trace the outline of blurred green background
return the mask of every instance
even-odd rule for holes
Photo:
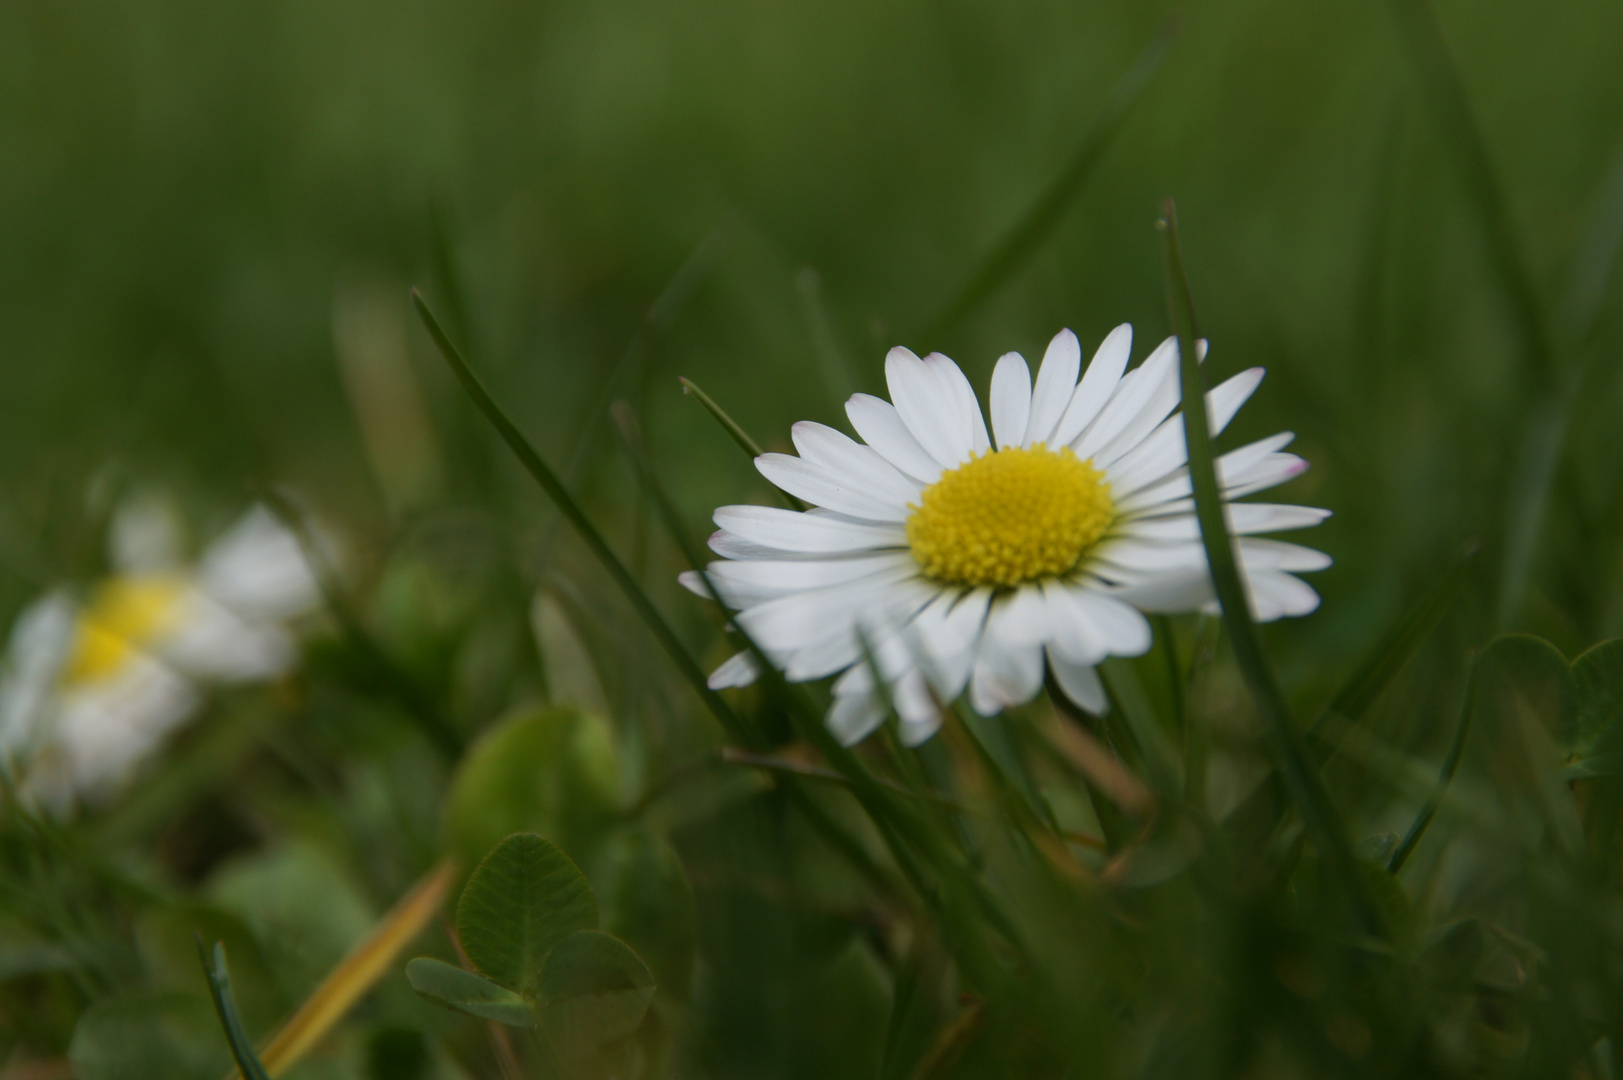
[[[679,452],[668,479],[693,512],[760,492],[749,468],[676,391],[677,373],[696,378],[764,440],[782,444],[793,419],[837,417],[796,273],[817,272],[833,338],[858,386],[874,388],[888,346],[943,347],[983,386],[994,357],[1012,347],[1034,356],[1061,325],[1093,342],[1118,321],[1132,321],[1146,344],[1166,327],[1156,218],[1163,195],[1180,199],[1197,301],[1219,373],[1263,363],[1272,379],[1242,421],[1244,435],[1291,427],[1316,468],[1294,493],[1338,511],[1320,537],[1339,561],[1321,580],[1330,602],[1309,633],[1376,619],[1403,583],[1471,532],[1492,530],[1526,407],[1526,351],[1450,131],[1388,6],[1262,2],[1189,5],[1172,53],[1046,243],[1002,291],[940,342],[918,336],[1060,169],[1117,80],[1174,8],[1164,4],[611,3],[6,5],[0,16],[0,307],[7,357],[0,374],[7,607],[60,566],[64,546],[38,542],[108,463],[228,501],[248,478],[291,483],[344,523],[374,536],[389,525],[335,356],[335,306],[359,293],[393,320],[425,387],[449,462],[437,498],[524,513],[536,500],[503,461],[480,489],[465,414],[408,310],[409,284],[451,309],[433,251],[438,217],[473,360],[548,455],[566,458],[603,382],[652,304],[708,236],[714,247],[636,381],[655,449]],[[1594,2],[1441,4],[1439,16],[1554,334],[1587,317],[1568,313],[1591,246],[1623,131],[1623,73],[1614,56],[1623,10]],[[1560,606],[1582,637],[1619,623],[1611,565],[1604,580],[1569,584]],[[1613,462],[1578,453],[1580,486],[1595,515],[1609,509]],[[1615,407],[1615,379],[1592,384],[1580,414],[1603,426]]]
[[[1461,647],[1500,627],[1536,630],[1568,651],[1623,632],[1615,258],[1623,230],[1623,6],[1606,1],[1437,3],[1435,25],[1413,5],[1247,0],[1225,3],[740,2],[205,3],[17,0],[0,7],[0,614],[8,619],[43,588],[99,572],[106,516],[123,491],[161,485],[187,505],[201,544],[267,485],[289,489],[346,539],[349,572],[378,631],[471,734],[545,683],[509,647],[538,584],[568,581],[598,665],[618,725],[653,708],[676,718],[628,747],[627,774],[654,774],[702,736],[681,733],[689,699],[614,674],[648,643],[546,505],[465,403],[410,310],[408,287],[420,286],[505,408],[562,471],[704,658],[720,658],[713,613],[673,586],[681,560],[650,523],[602,413],[613,397],[636,405],[660,473],[696,527],[716,504],[768,499],[766,484],[676,381],[691,376],[769,447],[784,448],[793,420],[842,422],[838,402],[853,389],[879,391],[886,348],[947,351],[982,389],[998,354],[1018,348],[1032,361],[1062,325],[1091,347],[1119,321],[1136,325],[1139,357],[1166,333],[1160,200],[1177,198],[1194,293],[1217,376],[1263,364],[1270,378],[1236,424],[1231,444],[1290,428],[1314,469],[1278,494],[1336,512],[1308,541],[1334,555],[1320,612],[1268,635],[1298,700],[1319,702],[1465,540],[1486,543],[1452,627],[1405,679],[1414,745],[1435,746],[1462,673]],[[343,925],[362,926],[426,864],[447,769],[430,756],[377,752],[392,721],[317,691],[295,750],[279,751],[237,791],[213,791],[195,776],[173,796],[112,813],[111,833],[188,882],[275,836],[275,862],[213,877],[211,897],[252,895],[263,881],[366,879],[343,895]],[[817,1030],[877,1040],[860,1018],[872,959],[849,936],[708,877],[730,866],[777,867],[779,834],[750,816],[683,841],[716,976],[699,1055],[721,1076],[783,1063],[785,1038],[803,1040],[793,1075],[823,1075]],[[1174,44],[1100,157],[998,290],[943,330],[941,314],[1063,171],[1121,78],[1175,16]],[[858,1020],[796,1026],[809,999],[848,1007]],[[62,1005],[39,1052],[62,1047],[78,1006]],[[333,821],[299,803],[313,791],[331,794]]]

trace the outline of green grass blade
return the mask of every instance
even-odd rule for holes
[[[1465,689],[1451,744],[1441,768],[1436,786],[1390,859],[1387,868],[1390,873],[1397,874],[1403,867],[1417,846],[1434,817],[1461,761],[1475,703],[1476,679],[1476,660],[1474,655],[1467,673]]]
[[[1323,763],[1335,753],[1336,746],[1326,736],[1332,716],[1349,723],[1357,723],[1397,676],[1405,668],[1451,606],[1466,580],[1470,565],[1481,546],[1480,541],[1472,538],[1458,549],[1443,569],[1438,581],[1406,610],[1397,623],[1382,636],[1357,670],[1337,692],[1308,729],[1307,736],[1310,747]]]
[[[259,496],[295,537],[307,563],[311,568],[325,605],[353,653],[369,671],[369,677],[413,719],[431,743],[449,760],[457,760],[466,746],[466,740],[434,701],[432,695],[398,664],[366,628],[337,573],[329,563],[313,534],[305,513],[283,494],[267,487]]]
[[[196,935],[196,941],[199,955],[214,1005],[234,1058],[244,1080],[270,1080],[269,1075],[257,1055],[244,1029],[230,986],[223,944],[218,942],[213,946],[212,955],[200,935]]]
[[[1009,281],[1025,264],[1054,230],[1118,133],[1133,105],[1138,101],[1167,56],[1180,28],[1180,19],[1175,16],[1167,20],[1114,87],[1106,101],[1082,137],[1065,166],[1014,225],[990,251],[957,294],[920,337],[925,344],[933,346],[960,324],[964,318]]]
[[[1515,474],[1505,493],[1502,546],[1495,626],[1508,629],[1519,613],[1559,465],[1568,419],[1575,400],[1570,379],[1561,371],[1550,320],[1531,271],[1527,255],[1484,136],[1434,10],[1426,0],[1391,0],[1392,8],[1426,94],[1438,116],[1445,143],[1453,154],[1469,202],[1479,223],[1525,354],[1527,387],[1532,391],[1532,403],[1517,449]]]
[[[1365,929],[1375,931],[1380,925],[1365,883],[1352,856],[1338,812],[1320,778],[1264,647],[1250,608],[1223,509],[1224,501],[1217,482],[1202,372],[1195,353],[1198,332],[1181,250],[1175,206],[1168,198],[1161,224],[1165,239],[1170,315],[1179,337],[1183,420],[1196,512],[1211,577],[1235,658],[1262,724],[1266,740],[1288,792],[1326,866],[1352,904]]]
[[[932,880],[947,882],[950,894],[967,896],[992,926],[1021,952],[1029,957],[1017,928],[980,881],[975,878],[934,831],[877,778],[851,749],[838,743],[799,688],[791,686],[737,621],[710,583],[678,512],[659,486],[629,406],[613,410],[638,477],[691,566],[699,572],[730,625],[754,656],[766,688],[784,702],[800,733],[851,786],[851,790],[881,834],[918,894],[929,904],[941,891],[931,887]],[[954,905],[937,907],[957,947],[960,960],[982,980],[1002,981],[997,966],[982,939],[979,921]],[[855,842],[835,838],[844,832],[791,781],[786,788],[821,831],[848,853]],[[928,877],[916,867],[919,858],[935,873]]]
[[[443,297],[442,301],[449,332],[466,345],[469,340],[469,327],[466,314],[465,293],[452,255],[448,214],[441,198],[433,198],[429,205],[430,243],[431,266],[434,278],[438,281]]]
[[[1444,139],[1454,157],[1468,198],[1483,229],[1496,272],[1508,299],[1535,384],[1548,388],[1555,384],[1555,355],[1546,314],[1488,146],[1435,13],[1427,0],[1391,0],[1391,5],[1423,87],[1443,130]]]
[[[859,389],[849,357],[841,344],[827,309],[820,275],[810,266],[801,269],[795,276],[795,285],[804,318],[812,338],[814,352],[832,403],[837,407],[843,407],[848,398]]]
[[[752,460],[759,457],[765,452],[743,427],[734,420],[717,402],[688,378],[678,377],[685,394],[692,397],[706,409],[732,439]],[[774,491],[794,510],[803,511],[808,510],[808,504],[788,493],[774,487]]]
[[[1595,203],[1591,210],[1571,266],[1566,294],[1561,309],[1561,322],[1566,340],[1580,344],[1590,344],[1599,325],[1606,301],[1615,279],[1619,254],[1623,249],[1623,143],[1614,152]]]
[[[741,220],[736,213],[731,213],[700,241],[647,310],[611,373],[604,381],[582,421],[565,464],[564,480],[573,488],[590,458],[599,429],[610,403],[627,392],[627,387],[637,381],[655,347],[714,269],[738,232]]]
[[[623,593],[681,674],[731,737],[752,744],[751,727],[709,686],[706,677],[637,580],[631,574],[563,484],[520,431],[494,401],[446,335],[418,291],[412,289],[412,300],[427,330],[468,395],[523,466],[563,514]]]

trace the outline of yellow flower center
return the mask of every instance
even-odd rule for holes
[[[71,654],[62,674],[63,683],[71,685],[96,681],[118,671],[136,652],[141,651],[174,626],[179,616],[184,584],[180,578],[163,575],[115,578],[98,587],[90,605],[80,615],[75,628]]]
[[[1111,525],[1116,514],[1103,473],[1065,447],[1055,453],[1039,443],[1029,449],[1011,448],[975,456],[961,466],[943,472],[937,482],[925,488],[905,526],[912,554],[924,572],[937,580],[959,585],[1008,587],[1069,572]]]

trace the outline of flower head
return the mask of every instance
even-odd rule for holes
[[[115,572],[79,599],[60,589],[47,594],[18,616],[0,680],[0,757],[19,770],[23,792],[61,813],[78,800],[104,798],[121,788],[139,764],[198,708],[203,682],[249,682],[273,678],[292,666],[297,647],[285,622],[310,610],[318,598],[317,585],[295,538],[264,508],[254,508],[209,547],[195,566],[183,565],[178,555],[175,522],[167,504],[148,500],[125,506],[115,518],[110,541]]]
[[[1077,337],[1066,329],[1052,339],[1034,386],[1024,359],[1012,352],[999,359],[991,380],[989,431],[971,384],[950,358],[893,348],[885,363],[891,401],[858,393],[846,406],[861,443],[823,425],[803,421],[792,428],[797,455],[762,454],[756,466],[776,486],[815,506],[804,513],[750,505],[719,508],[711,547],[724,559],[681,578],[686,586],[738,608],[740,626],[793,681],[838,675],[827,723],[848,744],[867,736],[885,716],[873,673],[885,680],[908,743],[924,741],[940,726],[940,707],[967,690],[974,709],[987,716],[1031,699],[1043,685],[1045,670],[1075,704],[1099,714],[1108,706],[1095,666],[1109,655],[1141,655],[1152,643],[1144,612],[1216,610],[1186,470],[1176,339],[1168,339],[1137,368],[1128,372],[1132,330],[1125,324],[1109,334],[1083,373]],[[1263,621],[1313,611],[1319,597],[1293,574],[1324,568],[1330,560],[1318,551],[1254,535],[1315,525],[1329,512],[1290,505],[1231,504],[1227,514],[1255,616]],[[1277,485],[1306,469],[1305,461],[1285,451],[1288,432],[1232,451],[1217,461],[1220,481],[1230,500]],[[1261,382],[1261,368],[1228,379],[1207,395],[1212,432],[1217,435]],[[713,688],[747,684],[759,673],[747,650],[723,664],[710,678]]]

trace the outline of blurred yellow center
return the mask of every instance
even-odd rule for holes
[[[979,455],[957,468],[943,472],[937,482],[925,488],[905,527],[912,553],[926,574],[938,580],[959,585],[1011,587],[1024,582],[1062,575],[1074,568],[1086,550],[1108,530],[1116,514],[1103,473],[1065,447],[1056,453],[1038,443],[1029,449],[1011,448]]]
[[[70,657],[61,677],[66,684],[93,682],[116,672],[136,653],[148,647],[153,641],[173,627],[180,612],[179,600],[184,588],[183,580],[169,575],[115,578],[97,588],[91,604],[79,615]]]

